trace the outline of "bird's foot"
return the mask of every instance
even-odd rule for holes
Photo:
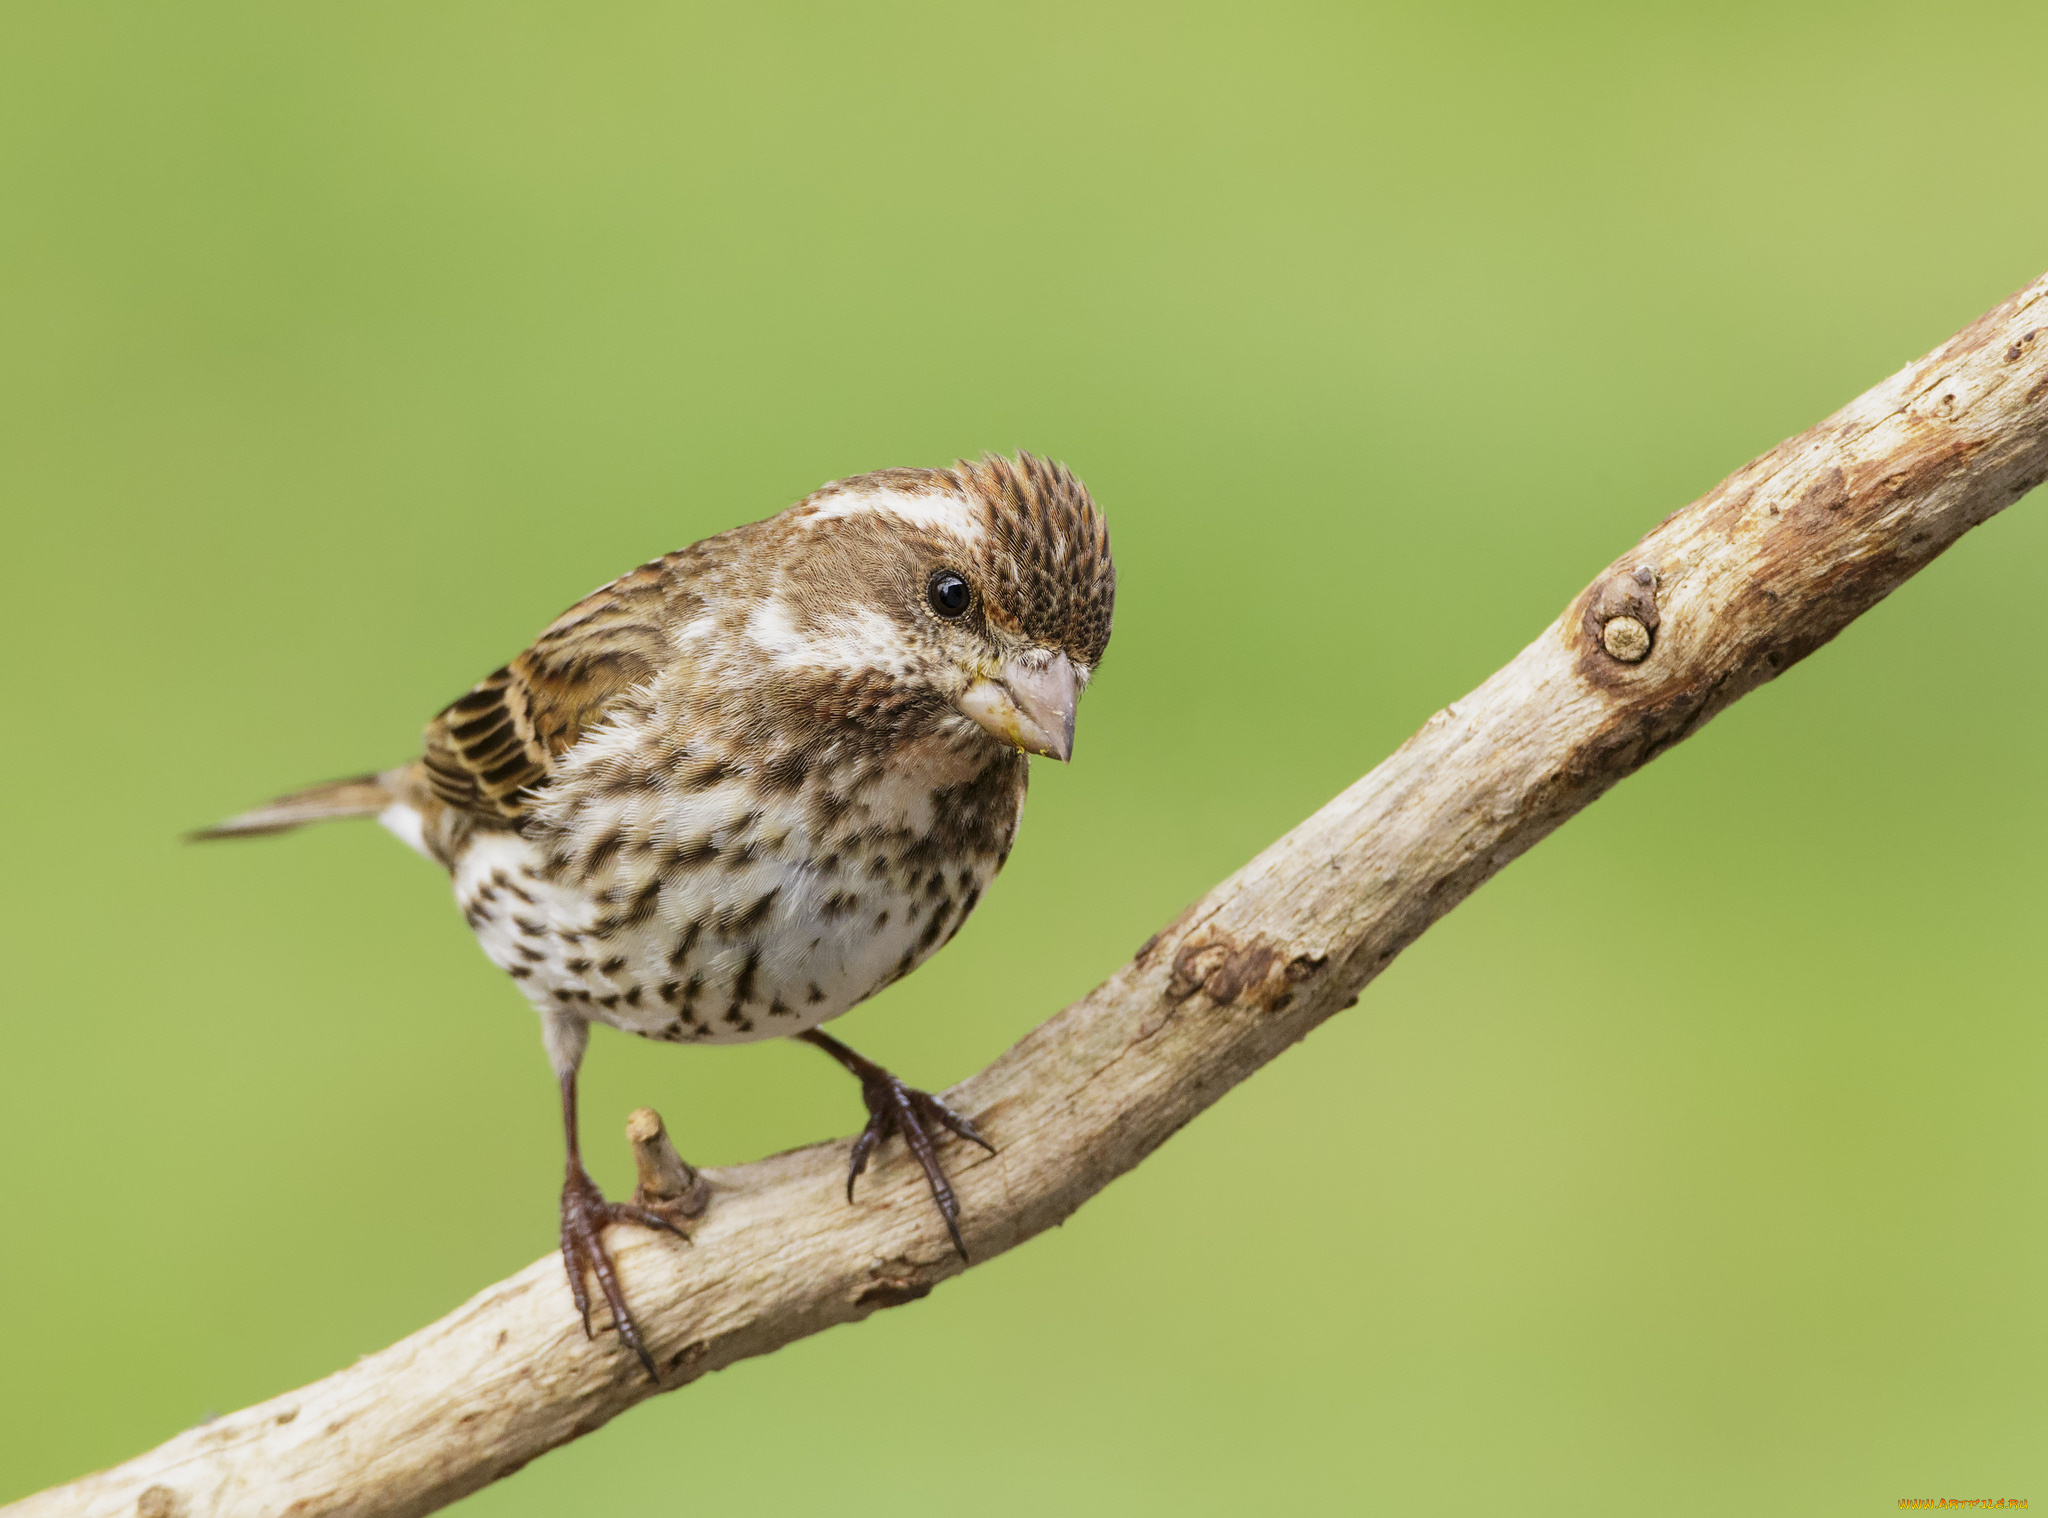
[[[959,1204],[936,1154],[935,1136],[947,1130],[994,1154],[996,1149],[968,1120],[928,1093],[908,1086],[881,1066],[861,1058],[862,1068],[855,1068],[870,1120],[852,1147],[847,1186],[848,1202],[853,1200],[855,1183],[877,1146],[890,1135],[900,1133],[923,1170],[954,1247],[964,1262],[969,1258],[959,1229]]]
[[[561,1195],[561,1250],[574,1300],[588,1337],[594,1337],[586,1272],[594,1275],[608,1305],[620,1339],[632,1349],[651,1378],[659,1382],[658,1371],[629,1310],[612,1261],[602,1239],[603,1230],[612,1223],[627,1222],[688,1237],[676,1223],[645,1207],[608,1201],[582,1166],[571,1160]]]

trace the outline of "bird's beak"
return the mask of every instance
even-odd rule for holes
[[[1033,651],[1007,659],[993,677],[978,678],[960,699],[960,710],[994,736],[1023,750],[1066,762],[1072,753],[1079,685],[1074,666],[1064,654]]]

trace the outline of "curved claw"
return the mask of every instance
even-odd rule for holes
[[[971,1122],[928,1093],[910,1087],[885,1069],[819,1029],[813,1028],[795,1036],[822,1049],[859,1080],[870,1120],[850,1149],[847,1200],[853,1202],[855,1184],[878,1145],[891,1135],[900,1132],[920,1165],[954,1247],[963,1261],[970,1260],[958,1225],[959,1205],[936,1154],[934,1130],[943,1129],[995,1153],[996,1149]]]
[[[659,1373],[628,1307],[612,1261],[602,1239],[603,1229],[614,1222],[628,1222],[688,1237],[674,1222],[636,1205],[609,1202],[581,1166],[572,1162],[561,1196],[561,1250],[571,1291],[588,1339],[595,1337],[585,1273],[594,1275],[605,1298],[621,1341],[633,1351],[651,1379],[659,1383]]]
[[[609,1203],[612,1222],[626,1221],[654,1230],[667,1232],[687,1243],[693,1243],[691,1236],[678,1222],[651,1209],[628,1203]]]
[[[886,1137],[888,1128],[893,1127],[882,1114],[872,1114],[868,1125],[856,1139],[851,1149],[846,1191],[848,1204],[853,1203],[856,1181],[865,1170],[870,1156],[882,1138]]]
[[[871,1118],[851,1150],[847,1189],[848,1202],[853,1201],[855,1184],[876,1147],[889,1136],[900,1133],[925,1174],[929,1188],[955,1250],[964,1262],[970,1259],[959,1228],[959,1204],[936,1153],[932,1129],[946,1129],[994,1153],[994,1146],[967,1121],[928,1093],[912,1088],[878,1068],[875,1075],[862,1077],[863,1097]]]
[[[997,1152],[995,1146],[981,1134],[971,1121],[957,1113],[933,1096],[920,1090],[910,1089],[909,1094],[918,1107],[921,1116],[939,1123],[958,1136],[976,1144],[992,1155]]]

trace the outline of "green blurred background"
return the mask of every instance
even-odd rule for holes
[[[5,1055],[0,1057],[0,1499],[78,1474],[380,1348],[551,1248],[559,1155],[549,1074],[525,1003],[475,950],[435,872],[363,824],[201,851],[178,834],[290,786],[407,758],[421,722],[595,583],[852,471],[1026,445],[1072,462],[1110,514],[1121,574],[1119,630],[1068,772],[1041,766],[1019,853],[978,917],[937,962],[838,1026],[863,1049],[935,1088],[964,1076],[1123,960],[1152,930],[1516,652],[1595,571],[1668,511],[1930,347],[2048,266],[2042,5],[1209,7],[22,3],[0,9],[0,477],[5,512]],[[466,1512],[1229,1513],[1248,1511],[1871,1513],[1917,1494],[2048,1496],[2043,993],[2048,523],[2034,500],[1986,527],[1829,647],[1610,796],[1455,912],[1345,1013],[1051,1235],[901,1310],[662,1398],[470,1501]],[[809,1049],[676,1050],[599,1035],[584,1100],[600,1180],[625,1180],[624,1113],[656,1103],[696,1161],[730,1163],[857,1127],[852,1083]]]

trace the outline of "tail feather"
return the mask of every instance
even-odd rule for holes
[[[258,836],[289,830],[306,823],[340,817],[373,815],[383,811],[398,798],[389,782],[396,771],[323,783],[290,794],[187,835],[189,841]]]

